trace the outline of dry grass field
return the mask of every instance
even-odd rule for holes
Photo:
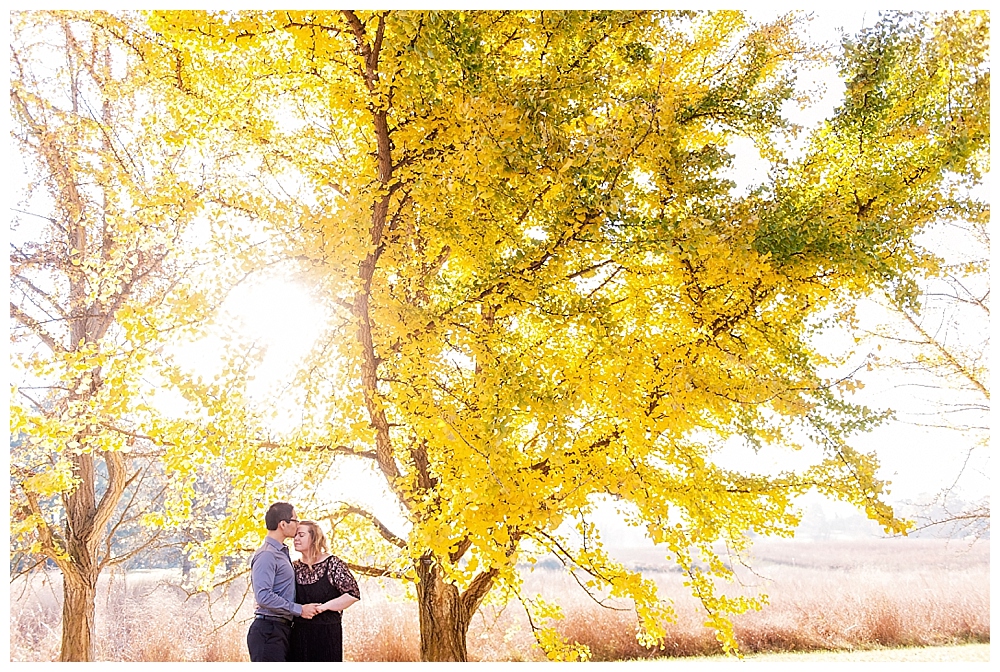
[[[989,544],[916,539],[841,542],[762,541],[755,547],[751,571],[741,570],[742,585],[733,585],[729,591],[767,592],[771,603],[764,611],[736,617],[735,628],[744,654],[820,651],[867,653],[886,660],[895,647],[920,647],[989,642]],[[188,597],[176,584],[179,572],[135,572],[103,579],[97,605],[97,658],[110,661],[246,661],[245,633],[253,605],[245,600],[245,586],[233,586],[209,600],[203,595]],[[680,574],[672,570],[657,550],[618,550],[620,560],[645,569],[657,582],[664,597],[672,599],[680,617],[669,629],[664,649],[648,650],[636,644],[634,613],[604,609],[584,595],[569,576],[543,567],[525,574],[525,594],[556,598],[565,608],[562,634],[590,647],[592,659],[604,661],[715,655],[719,650],[712,633],[703,627],[696,603],[685,592]],[[399,587],[371,580],[362,583],[362,601],[345,613],[345,658],[357,661],[417,661],[419,634],[415,604],[406,601]],[[59,594],[58,575],[11,584],[11,660],[16,661],[47,661],[57,658],[59,639]],[[541,661],[544,657],[534,644],[522,606],[516,600],[505,607],[486,605],[475,618],[469,634],[470,659],[486,661]]]

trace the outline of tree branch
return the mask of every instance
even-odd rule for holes
[[[365,509],[352,505],[341,502],[342,508],[338,511],[327,515],[326,519],[330,521],[331,525],[336,525],[337,521],[342,519],[349,515],[356,515],[365,519],[372,523],[382,537],[387,541],[398,548],[402,549],[406,549],[408,545],[406,541],[394,533],[373,514]]]
[[[398,570],[394,570],[387,568],[356,564],[354,563],[346,562],[344,563],[352,572],[363,575],[374,577],[387,577],[395,579],[404,579],[404,573]]]
[[[61,352],[62,348],[53,336],[38,323],[11,301],[10,306],[10,315],[18,322],[33,333],[40,340],[54,353]]]

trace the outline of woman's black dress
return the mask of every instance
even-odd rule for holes
[[[343,655],[341,612],[333,611],[324,611],[311,619],[295,618],[292,630],[289,661],[296,662],[342,661]],[[299,561],[293,562],[296,578],[296,600],[297,604],[324,603],[346,593],[360,599],[360,593],[356,581],[344,563],[333,555],[311,566]]]

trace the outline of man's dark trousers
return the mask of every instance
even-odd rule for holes
[[[250,626],[247,636],[247,641],[251,662],[286,662],[290,644],[291,624],[277,620],[256,618]]]

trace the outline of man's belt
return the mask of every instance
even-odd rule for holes
[[[264,620],[280,622],[288,625],[292,624],[292,619],[271,615],[255,614],[255,620]]]

